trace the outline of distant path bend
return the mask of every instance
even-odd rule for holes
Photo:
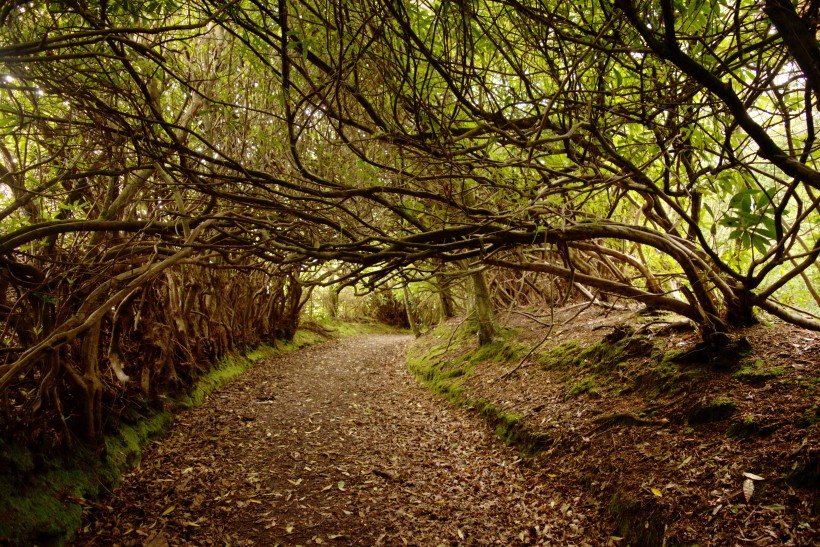
[[[180,414],[170,436],[146,450],[142,462],[107,503],[114,511],[97,511],[75,543],[141,545],[409,545],[563,544],[562,538],[588,536],[571,509],[578,500],[554,478],[548,480],[522,465],[515,450],[504,446],[483,422],[463,410],[455,409],[420,385],[405,368],[405,351],[412,337],[401,335],[363,335],[322,344],[261,362],[232,384],[214,394],[198,409]]]

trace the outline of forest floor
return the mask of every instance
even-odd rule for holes
[[[335,341],[263,361],[230,385],[211,395],[201,407],[179,414],[171,434],[144,451],[141,465],[126,476],[123,483],[102,506],[87,514],[85,527],[74,541],[75,545],[314,545],[318,544],[369,545],[511,544],[534,527],[555,540],[584,531],[592,537],[605,537],[606,523],[589,522],[567,508],[576,506],[582,491],[558,485],[531,469],[474,414],[454,407],[419,384],[406,368],[405,354],[412,337],[401,335],[364,335]]]
[[[736,346],[725,362],[698,363],[691,331],[662,331],[663,320],[637,319],[632,312],[568,311],[551,319],[550,342],[528,358],[525,353],[544,337],[543,319],[514,314],[505,318],[510,336],[499,344],[506,359],[478,359],[465,366],[470,345],[452,334],[457,322],[415,341],[405,335],[369,335],[346,338],[263,361],[230,385],[211,395],[201,407],[180,413],[169,436],[145,449],[141,464],[103,504],[89,510],[74,545],[478,545],[659,545],[663,542],[708,545],[816,545],[820,539],[818,397],[820,382],[820,335],[781,325],[751,328],[741,333],[749,347]],[[450,371],[449,395],[459,408],[422,386],[407,369],[405,354],[411,345],[411,355],[434,354],[439,373]],[[508,440],[539,439],[538,453],[528,455],[503,443],[486,419]],[[549,365],[559,351],[573,361],[564,368]]]
[[[477,409],[505,437],[530,450],[529,464],[553,488],[580,488],[584,493],[572,511],[587,522],[598,522],[601,528],[584,530],[577,543],[629,545],[820,545],[820,390],[820,335],[784,324],[760,324],[734,332],[722,351],[708,354],[699,346],[697,333],[675,316],[641,314],[631,310],[607,311],[582,304],[539,316],[517,310],[499,318],[505,326],[496,342],[482,350],[461,341],[470,331],[456,319],[415,343],[410,353],[410,366],[432,387],[460,405]],[[530,533],[532,543],[543,543],[536,533]]]

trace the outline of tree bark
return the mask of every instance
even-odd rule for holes
[[[494,317],[494,313],[484,271],[481,270],[470,274],[472,289],[473,310],[476,316],[479,340],[480,345],[485,345],[491,343],[495,334]]]

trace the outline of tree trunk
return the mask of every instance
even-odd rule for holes
[[[488,344],[492,341],[495,334],[494,319],[494,314],[491,300],[485,277],[484,271],[478,271],[470,275],[472,283],[473,292],[472,296],[473,304],[473,310],[476,316],[478,328],[479,341],[480,345],[484,345]]]
[[[405,308],[406,313],[408,322],[415,337],[418,338],[421,336],[421,332],[416,320],[415,315],[413,312],[414,306],[411,298],[410,293],[406,285],[403,288],[403,292]]]
[[[441,308],[441,318],[443,321],[454,317],[456,313],[455,306],[456,308],[455,300],[452,294],[451,288],[452,280],[447,276],[440,274],[436,275],[436,279]]]

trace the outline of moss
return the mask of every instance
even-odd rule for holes
[[[3,443],[2,449],[3,459],[9,461],[14,458],[14,466],[3,467],[0,477],[0,544],[4,541],[15,544],[64,545],[81,524],[82,506],[77,502],[83,499],[96,497],[100,494],[102,470],[106,467],[91,453],[81,448],[68,455],[45,447],[29,448],[11,443]]]
[[[723,420],[729,417],[735,410],[737,406],[736,402],[730,399],[724,398],[717,398],[705,403],[697,403],[690,411],[688,417],[688,425],[695,425],[714,422]]]
[[[612,385],[613,391],[622,394],[631,391],[635,386],[623,386],[620,380],[624,375],[624,370],[630,367],[630,360],[642,356],[649,356],[654,348],[654,344],[644,336],[630,336],[619,338],[609,337],[598,343],[587,347],[581,347],[574,341],[566,342],[539,355],[539,362],[546,370],[555,370],[564,373],[565,395],[570,398],[582,393],[599,393],[608,385]]]
[[[31,452],[28,448],[17,443],[4,441],[0,437],[0,474],[4,475],[15,474],[24,474],[34,470],[34,460]]]
[[[30,486],[25,496],[8,495],[0,505],[0,537],[14,544],[63,545],[73,536],[73,532],[81,526],[82,508],[79,504],[59,500],[55,496],[56,492],[38,490],[34,496]]]
[[[565,398],[568,399],[587,392],[595,394],[599,393],[599,388],[594,377],[588,375],[577,382],[569,384],[565,389],[566,393]]]
[[[497,339],[490,343],[479,347],[472,351],[465,354],[466,359],[473,364],[485,362],[508,363],[520,359],[526,353],[526,348],[519,344],[515,344],[506,339]]]
[[[747,438],[756,436],[763,437],[770,434],[779,428],[782,424],[765,420],[760,420],[755,416],[750,414],[743,416],[741,420],[733,421],[726,430],[726,437]]]
[[[542,367],[547,370],[550,370],[572,365],[578,361],[578,356],[584,350],[574,341],[570,341],[561,344],[539,355],[538,360]]]
[[[732,374],[733,377],[744,382],[754,384],[762,384],[769,380],[777,377],[785,373],[786,369],[781,366],[769,366],[762,360],[759,359],[752,362],[741,363],[740,368]]]
[[[797,423],[798,428],[807,429],[817,424],[820,420],[820,406],[815,405],[805,411]]]
[[[657,351],[651,353],[645,367],[635,378],[634,388],[648,398],[654,399],[663,395],[673,395],[690,390],[691,383],[705,374],[705,369],[701,366],[690,363],[688,359],[684,359],[685,354],[677,350],[667,352]]]
[[[119,482],[119,471],[125,470],[134,466],[140,461],[142,449],[149,441],[163,436],[173,423],[173,416],[168,412],[156,411],[144,416],[135,425],[122,424],[115,433],[105,437],[105,462],[111,470],[116,471],[110,479],[115,484]]]
[[[797,382],[799,386],[805,390],[808,394],[813,395],[820,391],[820,376],[813,376],[815,377],[803,378],[799,378]]]
[[[441,346],[435,346],[426,352],[419,355],[408,357],[408,367],[420,381],[433,391],[445,396],[454,403],[459,404],[463,391],[462,382],[468,378],[472,372],[474,366],[469,359],[453,360],[439,360],[438,358],[445,349]]]
[[[438,339],[445,339],[441,344],[424,349],[419,345],[411,346],[408,352],[408,368],[423,384],[433,391],[444,396],[453,404],[470,408],[479,413],[505,443],[519,447],[523,452],[532,453],[542,450],[552,443],[552,437],[546,432],[533,432],[522,423],[523,415],[506,411],[489,401],[481,399],[474,400],[465,396],[464,382],[471,377],[477,363],[490,361],[499,362],[507,362],[519,359],[524,348],[502,339],[497,340],[490,344],[469,349],[463,347],[465,343],[473,344],[473,339],[450,337],[447,332],[442,332]]]
[[[629,358],[650,354],[654,346],[645,336],[631,336],[614,341],[610,341],[606,339],[581,351],[577,358],[579,367],[583,369],[588,368],[598,372],[606,372],[610,371]]]
[[[277,349],[266,344],[261,344],[261,345],[245,353],[245,357],[253,363],[255,363],[265,358],[273,356],[279,353]],[[297,333],[294,337],[294,340],[300,335],[298,330]]]
[[[484,399],[480,399],[473,402],[471,406],[475,409],[494,430],[495,434],[508,445],[512,445],[517,447],[527,454],[534,454],[546,448],[552,444],[554,438],[547,432],[534,432],[523,423],[523,415],[512,412],[507,412],[497,405]]]

